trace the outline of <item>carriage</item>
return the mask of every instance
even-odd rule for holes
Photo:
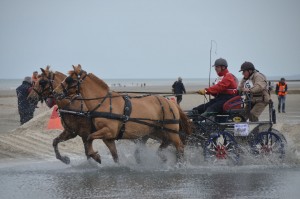
[[[208,117],[205,117],[192,110],[186,112],[194,127],[193,134],[189,137],[186,138],[189,145],[199,146],[203,148],[203,156],[206,161],[214,162],[223,159],[228,159],[235,164],[241,164],[243,154],[249,154],[258,157],[279,160],[284,160],[286,140],[282,133],[272,127],[276,122],[276,113],[274,109],[272,100],[269,102],[268,109],[268,115],[269,119],[265,121],[251,122],[247,122],[245,118],[246,111],[245,107],[246,105],[251,106],[251,101],[247,100],[241,96],[236,96],[225,103],[223,107],[223,112],[213,114]]]

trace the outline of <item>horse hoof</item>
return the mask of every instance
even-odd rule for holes
[[[101,164],[101,159],[99,154],[96,154],[94,158],[94,160],[100,164]]]
[[[66,164],[70,164],[70,158],[66,156],[63,156],[61,159],[62,162]]]
[[[101,159],[100,155],[96,152],[96,153],[90,155],[94,160],[100,164],[101,164]]]

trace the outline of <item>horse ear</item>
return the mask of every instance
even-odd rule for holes
[[[76,69],[74,65],[72,65],[73,69],[75,70]]]
[[[43,74],[45,74],[45,70],[42,68],[40,68]]]
[[[47,65],[46,68],[46,70],[49,70],[50,69],[50,65]]]
[[[78,68],[81,69],[81,65],[79,64],[78,63]]]

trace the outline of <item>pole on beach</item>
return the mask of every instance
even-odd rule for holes
[[[209,83],[208,87],[210,87],[211,83],[210,84],[211,74],[211,66],[212,68],[211,58],[212,46],[213,42],[214,42],[216,46],[215,53],[216,55],[217,49],[217,42],[215,40],[211,40],[210,51],[210,59],[209,74]],[[211,95],[209,95],[209,101],[211,99]]]

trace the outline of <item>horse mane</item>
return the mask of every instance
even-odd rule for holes
[[[100,86],[104,89],[107,90],[109,89],[109,86],[102,80],[96,76],[92,73],[89,73],[88,76]],[[71,76],[75,74],[76,75],[74,71],[75,70],[71,70],[67,73]]]
[[[109,88],[109,86],[101,79],[96,76],[92,73],[89,73],[88,76],[98,84],[104,89],[108,90]]]
[[[56,74],[64,76],[66,75],[58,71],[55,71]]]

